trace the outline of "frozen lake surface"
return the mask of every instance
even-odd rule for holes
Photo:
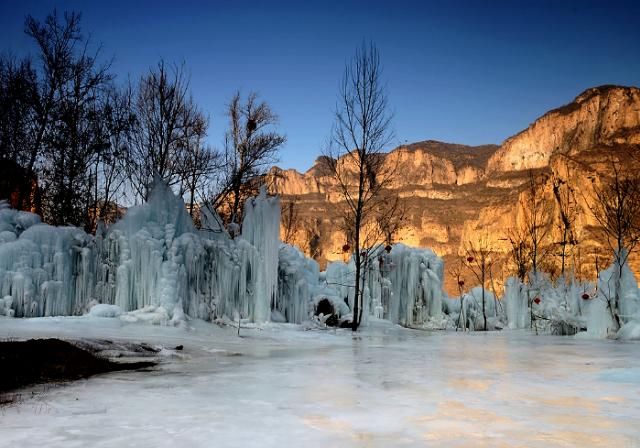
[[[39,392],[32,397],[29,388],[20,403],[0,409],[0,446],[15,447],[268,447],[273,446],[334,447],[445,446],[449,447],[508,446],[544,447],[557,446],[640,447],[640,343],[533,335],[524,332],[470,333],[409,331],[380,321],[354,336],[348,330],[304,331],[300,326],[274,325],[243,331],[240,339],[232,329],[192,320],[189,329],[123,323],[119,319],[85,318],[0,319],[0,338],[46,337],[123,339],[161,344],[169,348],[184,344],[182,352],[169,351],[154,372],[121,372],[94,377],[62,386],[32,388]]]

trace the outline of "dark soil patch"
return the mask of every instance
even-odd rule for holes
[[[0,341],[0,404],[10,401],[10,397],[3,395],[7,392],[36,383],[45,383],[75,380],[101,373],[128,370],[135,370],[155,366],[155,362],[151,361],[129,362],[120,363],[111,361],[73,344],[59,339],[32,339],[24,341]]]

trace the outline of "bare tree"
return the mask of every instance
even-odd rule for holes
[[[613,252],[614,262],[616,267],[615,276],[615,294],[611,297],[607,297],[608,308],[616,325],[616,330],[620,328],[621,322],[619,307],[620,303],[620,292],[623,269],[630,254],[635,248],[640,240],[640,177],[637,170],[629,169],[623,171],[620,161],[611,158],[610,164],[612,172],[609,178],[594,186],[594,197],[590,207],[594,217],[600,226],[608,245]]]
[[[126,172],[129,150],[130,135],[135,121],[131,108],[131,90],[126,88],[121,90],[113,87],[106,92],[100,111],[100,122],[104,139],[103,144],[98,149],[93,160],[92,173],[93,178],[92,183],[94,188],[90,216],[89,228],[95,229],[98,221],[113,222],[121,216],[118,207],[118,201],[124,197],[124,187],[127,180]]]
[[[556,243],[560,249],[559,255],[561,259],[561,276],[564,278],[567,258],[571,255],[572,249],[578,244],[575,226],[575,222],[577,218],[578,208],[574,192],[564,181],[556,177],[553,180],[553,192],[557,207],[558,215],[558,228],[560,235],[560,240]]]
[[[487,322],[486,305],[485,288],[488,278],[492,278],[491,272],[493,265],[493,260],[491,256],[492,251],[488,242],[488,237],[485,236],[475,243],[471,241],[467,242],[465,249],[466,257],[466,265],[480,283],[482,289],[481,293],[483,320],[483,330],[487,332]]]
[[[43,198],[43,218],[53,224],[67,224],[82,225],[91,230],[90,212],[93,194],[91,169],[98,154],[105,145],[106,138],[101,125],[102,108],[104,92],[113,78],[109,73],[109,62],[99,63],[100,48],[90,52],[90,42],[80,34],[80,15],[75,13],[65,14],[62,22],[54,11],[41,22],[29,16],[26,21],[24,32],[36,42],[41,62],[39,69],[33,126],[34,132],[26,166],[29,171],[39,164]]]
[[[300,223],[298,205],[299,197],[295,196],[295,197],[287,201],[282,208],[282,219],[281,219],[283,231],[284,232],[282,241],[287,244],[293,244],[294,242],[295,236],[300,227]]]
[[[17,60],[8,56],[1,56],[0,61],[0,172],[2,173],[0,181],[0,197],[5,198],[12,197],[12,207],[24,210],[39,211],[37,180],[35,173],[26,168],[33,148],[35,135],[34,128],[36,117],[36,107],[39,100],[37,75],[30,59]]]
[[[187,195],[187,204],[190,215],[195,222],[199,222],[199,214],[196,209],[196,200],[202,202],[206,200],[206,191],[212,175],[220,170],[221,166],[221,154],[213,149],[204,142],[207,132],[208,123],[203,114],[199,114],[194,118],[193,126],[184,129],[183,150],[183,160],[182,158],[183,169],[181,177],[180,194],[182,196]]]
[[[35,71],[36,75],[35,86],[32,93],[32,110],[33,114],[31,126],[32,133],[29,146],[23,149],[25,157],[23,165],[28,171],[33,171],[42,153],[44,141],[51,126],[55,120],[53,116],[55,109],[59,106],[61,89],[72,77],[72,68],[78,46],[82,44],[80,29],[81,15],[75,12],[65,13],[62,21],[55,10],[42,22],[28,15],[25,22],[25,34],[31,38],[36,44],[40,63]]]
[[[530,266],[530,254],[531,250],[527,238],[527,233],[524,229],[516,227],[509,229],[507,238],[511,246],[510,255],[512,260],[516,267],[516,275],[523,284],[526,280],[526,276]]]
[[[455,265],[449,269],[449,274],[454,278],[455,278],[458,289],[460,304],[460,312],[457,320],[456,327],[456,333],[460,328],[465,332],[467,321],[466,314],[464,306],[464,295],[463,291],[465,283],[462,273],[464,264],[460,259],[456,267]]]
[[[356,332],[361,320],[361,316],[364,274],[369,251],[380,238],[380,229],[374,225],[369,225],[365,228],[369,219],[380,207],[380,200],[391,179],[393,172],[385,163],[384,150],[392,140],[391,120],[385,88],[381,80],[382,70],[379,53],[374,44],[362,46],[356,53],[351,62],[347,64],[340,88],[334,126],[326,158],[329,170],[336,181],[345,204],[343,212],[346,221],[352,224],[355,265],[355,289],[352,328]]]
[[[406,204],[400,200],[399,196],[388,190],[381,192],[382,197],[377,211],[375,214],[375,220],[384,238],[384,242],[388,245],[392,244],[395,236],[405,222],[406,210]]]
[[[303,226],[305,234],[305,245],[303,249],[308,255],[311,258],[317,261],[322,255],[321,238],[320,226],[321,222],[319,218],[313,218],[304,221]]]
[[[229,129],[225,135],[224,164],[224,170],[217,189],[209,206],[216,210],[224,218],[227,223],[237,223],[241,218],[244,201],[249,197],[255,195],[259,188],[265,181],[265,176],[271,165],[277,161],[277,153],[286,141],[286,137],[278,133],[274,128],[278,123],[278,117],[266,102],[260,101],[257,93],[251,92],[243,104],[240,92],[236,92],[232,98],[227,108],[227,114],[229,118]]]
[[[156,68],[152,69],[140,79],[134,104],[136,123],[132,137],[129,174],[132,186],[139,198],[147,199],[152,181],[156,175],[163,179],[170,185],[180,185],[187,176],[185,169],[185,161],[189,156],[190,140],[206,133],[206,118],[189,95],[189,81],[183,65],[175,65],[170,67],[161,59]]]
[[[548,238],[551,227],[552,215],[552,209],[544,194],[544,177],[534,175],[533,171],[530,171],[527,189],[524,194],[520,196],[520,204],[523,215],[524,240],[529,250],[530,265],[533,275],[533,280],[535,281],[541,261],[547,256],[549,251]]]
[[[9,160],[22,167],[26,168],[35,144],[33,129],[36,117],[36,107],[39,99],[38,92],[38,82],[37,75],[31,60],[27,58],[19,60],[9,56],[1,56],[0,61],[0,160]]]

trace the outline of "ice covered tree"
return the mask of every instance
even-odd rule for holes
[[[621,282],[623,270],[629,256],[640,240],[640,177],[636,168],[623,169],[620,160],[610,159],[611,174],[599,183],[594,185],[594,192],[590,207],[594,217],[601,229],[606,241],[613,253],[615,269],[614,288],[614,293],[612,297],[607,297],[607,305],[617,329],[621,326],[621,318],[619,309],[621,296]]]
[[[374,214],[386,211],[381,202],[386,199],[383,194],[389,185],[395,170],[385,162],[384,151],[393,138],[391,119],[385,87],[382,78],[382,69],[379,52],[374,44],[364,44],[357,51],[352,60],[346,65],[339,92],[335,116],[335,120],[326,159],[329,171],[334,179],[344,200],[342,213],[346,222],[350,223],[351,242],[355,261],[353,318],[352,328],[355,332],[360,324],[364,286],[364,275],[370,249],[380,240],[381,234],[379,227],[370,221]]]

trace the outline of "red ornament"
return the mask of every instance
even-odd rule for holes
[[[391,245],[386,245],[385,250],[387,253],[391,253],[390,252],[392,249]]]
[[[346,253],[347,252],[349,252],[350,248],[351,247],[347,244],[346,244],[342,246],[342,251]]]
[[[535,297],[533,301],[537,304],[540,304],[541,300],[539,297]]]
[[[466,260],[470,263],[474,261],[474,257],[472,256],[468,256]]]
[[[465,284],[464,280],[460,280],[459,279],[458,284],[460,287],[464,286],[464,282]]]
[[[585,293],[582,295],[582,299],[584,300],[588,300],[590,298],[589,294]]]

